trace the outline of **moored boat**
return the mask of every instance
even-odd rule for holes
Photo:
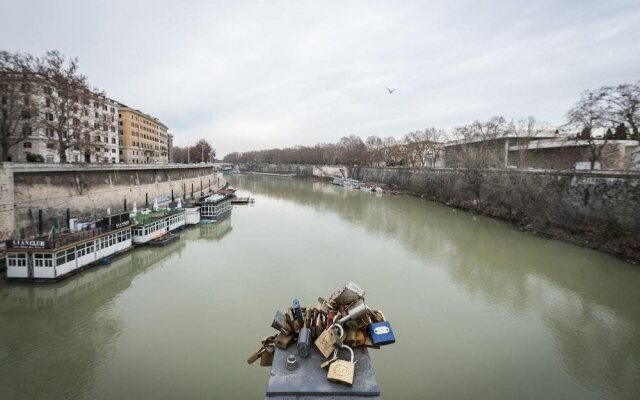
[[[200,215],[202,220],[210,220],[217,221],[227,216],[231,213],[233,195],[229,194],[216,193],[216,194],[202,198],[196,203],[200,208]]]
[[[6,242],[7,252],[7,279],[29,279],[45,281],[55,281],[129,249],[132,245],[132,224],[128,212],[109,216],[85,225],[85,229],[56,234],[54,227],[48,236],[44,236],[29,240],[10,240]]]
[[[138,245],[145,244],[168,233],[184,227],[186,225],[185,216],[185,209],[181,208],[168,209],[153,211],[147,210],[136,213],[135,218],[137,224],[133,229],[132,235],[134,244]]]

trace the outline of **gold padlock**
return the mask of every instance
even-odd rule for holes
[[[343,343],[349,346],[354,347],[355,347],[356,339],[356,331],[355,329],[347,328],[345,331],[344,339]]]
[[[287,349],[292,342],[293,336],[291,335],[286,335],[282,333],[279,333],[276,337],[274,342],[277,347],[279,347],[283,349]]]
[[[343,328],[339,325],[333,325],[321,333],[314,343],[315,345],[323,355],[326,359],[336,348],[336,343],[344,336],[344,332]],[[340,331],[339,336],[336,330]]]
[[[350,353],[351,357],[350,362],[343,360],[338,359],[329,365],[329,369],[327,375],[327,379],[332,382],[341,384],[349,386],[352,386],[354,377],[355,370],[355,366],[354,353],[352,349],[346,345],[341,346],[348,349]]]
[[[248,360],[247,358],[247,363],[250,364],[254,363],[258,358],[261,358],[261,356],[264,352],[265,351],[265,347],[261,347],[259,350],[249,356]]]
[[[261,353],[260,360],[260,366],[271,366],[273,361],[275,349],[275,346],[272,344],[270,344],[266,346],[265,351]]]

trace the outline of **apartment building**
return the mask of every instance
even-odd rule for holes
[[[169,162],[169,140],[168,127],[155,118],[133,108],[121,104],[118,108],[118,127],[120,151],[119,150],[120,160],[126,163],[149,164]]]
[[[19,118],[14,118],[12,128],[4,133],[7,155],[6,161],[20,162],[35,161],[54,163],[60,162],[60,148],[64,149],[67,162],[80,163],[118,163],[120,159],[118,150],[117,109],[118,103],[102,95],[88,92],[77,95],[70,104],[65,101],[67,112],[60,112],[61,101],[56,88],[52,83],[34,75],[21,75],[19,79],[8,79],[3,81],[2,95],[0,101],[0,108],[4,122],[12,118],[11,113],[19,113]],[[55,128],[60,120],[65,127],[61,141]],[[7,129],[8,124],[3,123],[3,129]]]

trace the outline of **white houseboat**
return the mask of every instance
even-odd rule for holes
[[[201,199],[196,203],[200,208],[200,215],[202,219],[217,221],[229,215],[233,207],[231,201],[233,199],[233,195],[229,193],[222,194],[218,193]]]
[[[181,208],[170,209],[172,210],[143,211],[135,214],[136,226],[132,229],[133,239],[133,243],[137,245],[145,244],[154,239],[160,238],[168,233],[185,226],[185,209]]]
[[[85,230],[63,233],[54,238],[44,237],[28,240],[10,240],[6,242],[7,252],[7,279],[58,280],[106,258],[127,250],[132,247],[131,223],[128,212],[120,214],[111,215],[93,223]]]

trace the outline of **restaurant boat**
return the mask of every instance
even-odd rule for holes
[[[56,235],[54,227],[48,236],[44,236],[29,240],[10,240],[6,242],[7,262],[7,279],[29,279],[46,281],[51,280],[58,280],[99,262],[103,259],[110,257],[132,248],[132,232],[130,216],[128,212],[118,214],[107,216],[98,221],[84,224],[82,230],[65,232]]]
[[[217,193],[203,198],[202,198],[196,203],[200,208],[200,215],[202,219],[217,221],[227,216],[231,213],[233,195],[229,193]]]
[[[180,229],[186,225],[185,212],[185,208],[176,208],[172,209],[158,209],[153,211],[149,210],[144,210],[134,215],[136,226],[132,229],[133,245],[139,245],[146,244],[152,240],[163,236],[170,232]]]

